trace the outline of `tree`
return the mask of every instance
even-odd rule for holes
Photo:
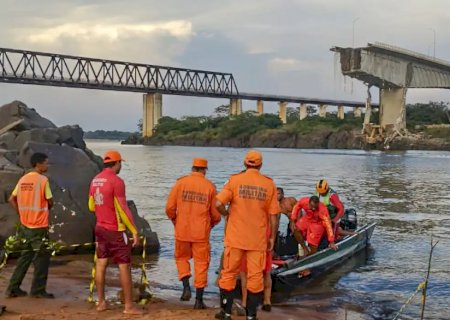
[[[140,118],[137,125],[138,129],[138,131],[141,135],[143,131],[143,120],[144,119]]]
[[[218,117],[228,117],[230,113],[230,105],[220,105],[214,109],[214,115]]]
[[[287,107],[286,111],[287,119],[287,123],[292,123],[298,120],[299,120],[299,107],[295,108],[291,107]]]

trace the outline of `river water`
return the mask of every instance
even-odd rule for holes
[[[349,150],[319,150],[261,149],[264,158],[263,173],[272,177],[277,185],[284,188],[286,196],[300,197],[311,195],[316,181],[325,177],[340,196],[346,207],[356,207],[360,223],[374,221],[378,223],[369,249],[323,277],[310,286],[299,291],[281,304],[289,308],[301,306],[302,300],[327,299],[330,303],[330,309],[340,306],[363,313],[365,319],[392,319],[403,304],[423,279],[427,268],[431,236],[439,242],[434,252],[426,306],[426,319],[450,319],[450,152],[411,151],[405,152],[389,152]],[[170,189],[178,177],[189,173],[193,157],[206,157],[209,162],[208,178],[214,182],[219,190],[230,175],[243,169],[242,162],[247,149],[194,147],[122,146],[117,142],[87,141],[89,148],[101,155],[108,149],[114,148],[121,152],[125,160],[121,174],[127,185],[127,197],[135,201],[140,214],[144,216],[158,234],[161,244],[160,254],[152,260],[148,270],[150,279],[157,284],[155,290],[162,294],[178,296],[180,286],[173,257],[174,242],[172,225],[164,213],[165,202]],[[217,289],[213,284],[222,249],[223,227],[222,223],[211,232],[212,260],[209,275],[210,284],[207,289],[208,293],[216,293]],[[420,319],[420,299],[418,295],[407,308],[402,319]]]

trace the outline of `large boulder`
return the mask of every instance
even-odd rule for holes
[[[57,129],[59,137],[58,143],[68,145],[72,147],[82,149],[86,149],[86,144],[83,138],[84,134],[83,130],[77,125],[73,125],[75,126],[66,126],[60,127]]]
[[[49,169],[47,173],[54,199],[54,206],[50,211],[50,238],[63,242],[73,249],[85,248],[84,244],[94,242],[95,215],[88,211],[88,197],[89,185],[92,179],[103,167],[102,159],[87,148],[83,137],[84,133],[79,126],[65,126],[57,128],[52,122],[42,117],[33,109],[26,107],[23,103],[16,101],[0,108],[0,246],[9,235],[13,234],[19,220],[17,214],[7,202],[12,191],[20,178],[26,171],[31,169],[30,156],[37,151],[47,154],[49,158]],[[147,251],[154,252],[160,248],[157,236],[151,229],[147,221],[139,216],[132,200],[129,205],[138,229],[141,234],[147,237]],[[75,245],[84,245],[79,248]]]
[[[0,129],[16,121],[21,120],[21,123],[16,126],[15,129],[20,131],[33,129],[34,128],[56,128],[56,126],[49,120],[42,117],[37,113],[35,109],[29,108],[23,103],[19,101],[13,101],[12,103],[5,105],[0,108]]]
[[[24,145],[29,141],[32,141],[53,144],[57,144],[59,137],[57,129],[53,128],[48,128],[40,129],[34,128],[36,129],[27,130],[20,132],[17,136],[14,142],[14,149],[21,150]]]
[[[0,204],[0,243],[4,244],[4,242],[8,236],[14,234],[16,229],[19,222],[19,217],[17,213],[9,204],[1,203]]]
[[[13,131],[8,131],[0,135],[0,147],[8,149],[12,149],[14,148],[14,144],[17,136],[17,132]]]

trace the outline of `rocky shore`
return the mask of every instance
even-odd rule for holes
[[[10,206],[7,202],[10,194],[19,179],[27,170],[31,169],[29,161],[31,154],[35,152],[43,152],[49,156],[49,170],[48,175],[55,203],[54,207],[51,211],[50,224],[51,239],[62,242],[68,246],[85,243],[92,243],[94,239],[94,232],[95,216],[88,211],[87,198],[90,181],[102,169],[102,159],[86,147],[82,130],[78,125],[57,127],[49,120],[40,116],[34,109],[29,108],[20,101],[15,101],[0,108],[0,246],[9,235],[14,234],[18,219],[17,213]],[[130,200],[129,205],[140,233],[147,237],[147,251],[156,252],[159,248],[159,242],[156,234],[145,219],[139,216],[135,204]],[[79,250],[84,247],[71,247],[67,251]]]
[[[375,145],[368,145],[364,143],[364,139],[360,129],[349,129],[341,128],[335,129],[320,128],[308,133],[292,133],[281,129],[265,130],[248,136],[229,138],[231,139],[204,139],[195,133],[188,134],[169,139],[164,139],[159,137],[155,137],[143,139],[133,135],[121,143],[126,144],[163,145],[196,146],[223,147],[250,148],[248,147],[261,148],[283,148],[306,149],[372,149],[397,151],[410,150],[429,150],[450,151],[450,137],[446,138],[434,138],[429,136],[425,133],[410,133],[403,136],[398,136],[392,139],[387,146],[383,144]]]

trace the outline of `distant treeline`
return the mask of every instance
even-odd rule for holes
[[[284,125],[277,114],[264,114],[259,116],[253,111],[248,111],[236,116],[229,116],[229,105],[223,105],[216,108],[213,114],[209,116],[187,116],[180,119],[166,116],[160,119],[151,138],[142,139],[142,119],[138,124],[139,133],[128,134],[125,143],[163,144],[170,143],[188,143],[192,142],[198,145],[210,145],[214,143],[220,145],[226,140],[229,145],[234,143],[229,140],[237,140],[236,145],[241,145],[246,141],[255,141],[255,136],[258,140],[271,139],[286,139],[286,137],[315,136],[314,133],[350,131],[363,128],[364,114],[360,117],[355,117],[352,110],[347,112],[342,120],[337,118],[336,112],[329,112],[325,119],[318,116],[317,108],[313,106],[307,106],[308,118],[299,121],[299,108],[287,107],[287,123]],[[430,102],[426,104],[420,103],[407,105],[406,115],[407,129],[411,132],[424,132],[430,137],[450,139],[450,128],[428,128],[427,125],[436,124],[450,124],[449,103],[443,102]],[[376,109],[371,113],[371,123],[379,123],[379,114]]]
[[[277,114],[264,114],[258,117],[254,111],[248,111],[237,116],[229,117],[228,112],[230,106],[224,105],[217,107],[212,116],[189,116],[178,119],[166,116],[161,118],[155,129],[154,135],[154,139],[172,139],[177,137],[194,133],[200,138],[207,139],[225,139],[236,137],[248,136],[258,131],[269,130],[281,130],[293,133],[307,133],[316,129],[325,128],[341,129],[350,130],[354,128],[361,128],[364,117],[359,118],[355,118],[352,111],[347,112],[343,120],[337,118],[336,113],[329,113],[326,118],[320,118],[315,107],[311,106],[308,107],[308,117],[303,120],[299,120],[299,112],[298,108],[287,108],[287,124],[283,125]],[[407,105],[407,109],[406,113],[408,130],[414,130],[418,125],[439,124],[450,124],[449,103],[441,102],[431,102],[427,104],[420,103]],[[371,122],[378,122],[378,111],[372,113]]]
[[[84,132],[84,138],[87,139],[96,139],[117,140],[123,140],[127,138],[131,135],[133,134],[133,132],[119,131],[115,130],[113,131],[97,130],[95,131],[90,131]]]

